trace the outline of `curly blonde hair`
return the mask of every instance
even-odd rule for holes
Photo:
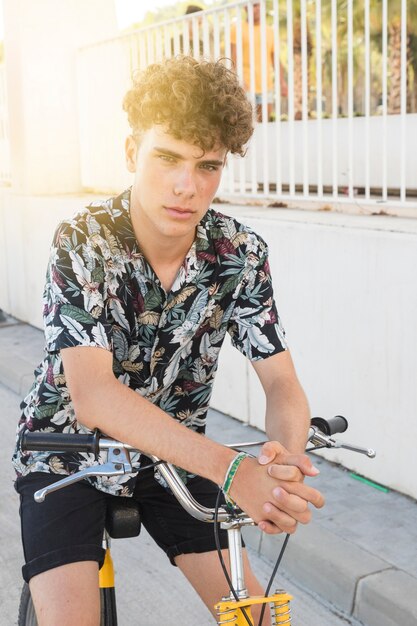
[[[252,107],[238,81],[237,75],[225,66],[222,61],[213,62],[198,60],[188,56],[178,56],[160,63],[149,65],[146,69],[135,77],[133,87],[126,93],[123,103],[133,134],[138,137],[145,131],[155,124],[163,125],[167,132],[177,139],[184,140],[207,151],[214,149],[220,144],[233,154],[245,155],[245,146],[253,132],[253,114]]]

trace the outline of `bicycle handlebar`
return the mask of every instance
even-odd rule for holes
[[[97,430],[92,434],[76,434],[26,431],[22,437],[22,451],[86,452],[94,454],[97,459],[99,451],[107,451],[108,456],[107,462],[101,465],[88,467],[73,474],[36,492],[33,498],[38,502],[42,502],[48,494],[90,476],[116,476],[132,472],[129,451],[141,452],[131,446],[105,437]],[[253,524],[252,520],[237,508],[234,514],[220,506],[216,514],[215,510],[202,505],[194,499],[183,482],[174,466],[165,462],[161,462],[155,455],[146,454],[152,461],[159,464],[157,468],[179,502],[188,513],[200,521],[213,522],[216,516],[219,522],[231,522],[232,518],[235,525],[246,525]]]
[[[134,471],[130,462],[130,451],[141,452],[127,444],[104,437],[98,430],[91,434],[76,434],[26,431],[22,437],[22,451],[78,452],[93,453],[97,460],[100,451],[107,451],[107,463],[89,467],[79,471],[35,493],[35,500],[39,502],[43,501],[46,495],[61,488],[90,476],[113,476],[122,475]],[[339,415],[327,420],[318,416],[312,419],[308,439],[315,447],[344,448],[364,454],[372,458],[376,455],[374,450],[363,448],[334,440],[331,435],[344,432],[348,427],[347,419]],[[179,476],[174,466],[166,462],[162,462],[155,456],[146,454],[153,461],[159,463],[158,467],[159,471],[184,509],[194,517],[204,522],[213,522],[215,517],[215,510],[200,505],[191,495]],[[237,509],[233,514],[220,506],[217,517],[220,522],[227,522],[239,525],[254,523],[251,519]],[[266,442],[261,441],[244,444],[231,444],[230,447],[241,447],[257,445],[261,445]]]
[[[105,449],[109,447],[109,441],[113,445],[117,444],[129,450],[135,450],[133,447],[114,440],[107,439],[97,430],[90,434],[59,433],[26,431],[23,435],[22,440],[22,451],[83,452],[90,453],[98,456],[100,449]],[[346,418],[342,416],[336,416],[327,420],[321,417],[314,417],[311,421],[312,428],[310,428],[308,440],[310,440],[317,429],[326,436],[330,436],[337,433],[342,433],[346,431],[348,427],[348,422]],[[245,443],[227,444],[231,447],[244,447],[260,445],[266,442],[255,442]]]
[[[342,416],[338,415],[334,417],[327,420],[321,417],[316,417],[312,418],[311,422],[312,426],[316,426],[322,432],[326,435],[330,436],[337,433],[342,433],[346,431],[348,427],[348,422],[346,418]]]
[[[100,439],[100,434],[97,429],[93,434],[56,433],[46,432],[33,432],[27,431],[23,434],[22,441],[22,450],[27,451],[84,452],[93,454],[97,457],[99,453]]]

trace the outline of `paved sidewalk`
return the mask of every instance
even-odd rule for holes
[[[321,470],[321,474],[312,482],[325,494],[327,503],[322,511],[315,512],[313,523],[299,529],[290,540],[283,564],[284,571],[299,584],[334,605],[342,614],[355,617],[367,626],[417,626],[417,502],[394,492],[385,493],[356,480],[346,471],[316,456],[315,463]],[[43,336],[39,330],[9,318],[0,325],[0,382],[23,397],[32,382],[34,368],[42,358]],[[220,441],[240,441],[262,437],[261,433],[213,410],[210,421],[209,436]],[[262,535],[254,528],[250,528],[245,540],[268,560],[275,561],[283,539],[279,536]]]

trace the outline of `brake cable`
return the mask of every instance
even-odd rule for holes
[[[291,534],[286,534],[284,541],[279,554],[272,573],[268,584],[265,593],[265,597],[268,597],[273,582],[279,567],[285,551]],[[261,626],[265,611],[266,605],[267,604],[263,604],[260,615],[258,626]]]
[[[221,550],[219,534],[219,528],[220,524],[218,520],[218,513],[220,505],[220,499],[223,492],[221,488],[219,488],[215,504],[214,523],[214,533],[216,548],[221,566],[227,582],[232,593],[236,601],[239,601],[236,590],[233,587],[232,582],[226,567]],[[286,536],[273,569],[271,576],[266,589],[264,597],[268,597],[271,588],[281,562],[291,534],[286,534]],[[249,626],[254,626],[253,622],[250,619],[244,607],[240,608]],[[261,626],[265,611],[266,606],[265,602],[262,606],[258,626]]]

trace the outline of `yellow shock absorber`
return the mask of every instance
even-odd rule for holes
[[[103,565],[99,571],[99,588],[105,588],[114,587],[114,573],[113,562],[109,548],[106,549],[105,557]]]
[[[293,597],[283,591],[277,591],[274,595],[266,597],[262,596],[253,596],[240,601],[236,601],[229,599],[225,599],[214,606],[218,617],[218,625],[227,624],[230,626],[249,626],[242,609],[244,607],[247,617],[253,622],[251,607],[255,605],[267,604],[272,606],[272,623],[274,626],[278,624],[284,624],[291,625],[291,616],[290,601]]]
[[[293,597],[281,590],[277,590],[275,595],[275,599],[272,604],[272,622],[273,626],[282,624],[291,625],[291,611],[290,602]]]
[[[251,622],[252,624],[252,618],[251,609],[248,603],[251,599],[250,598],[237,602],[233,600],[224,600],[217,604],[215,606],[218,618],[218,625],[226,624],[229,626],[248,626],[248,623],[242,611],[242,606],[245,610],[246,614]]]

